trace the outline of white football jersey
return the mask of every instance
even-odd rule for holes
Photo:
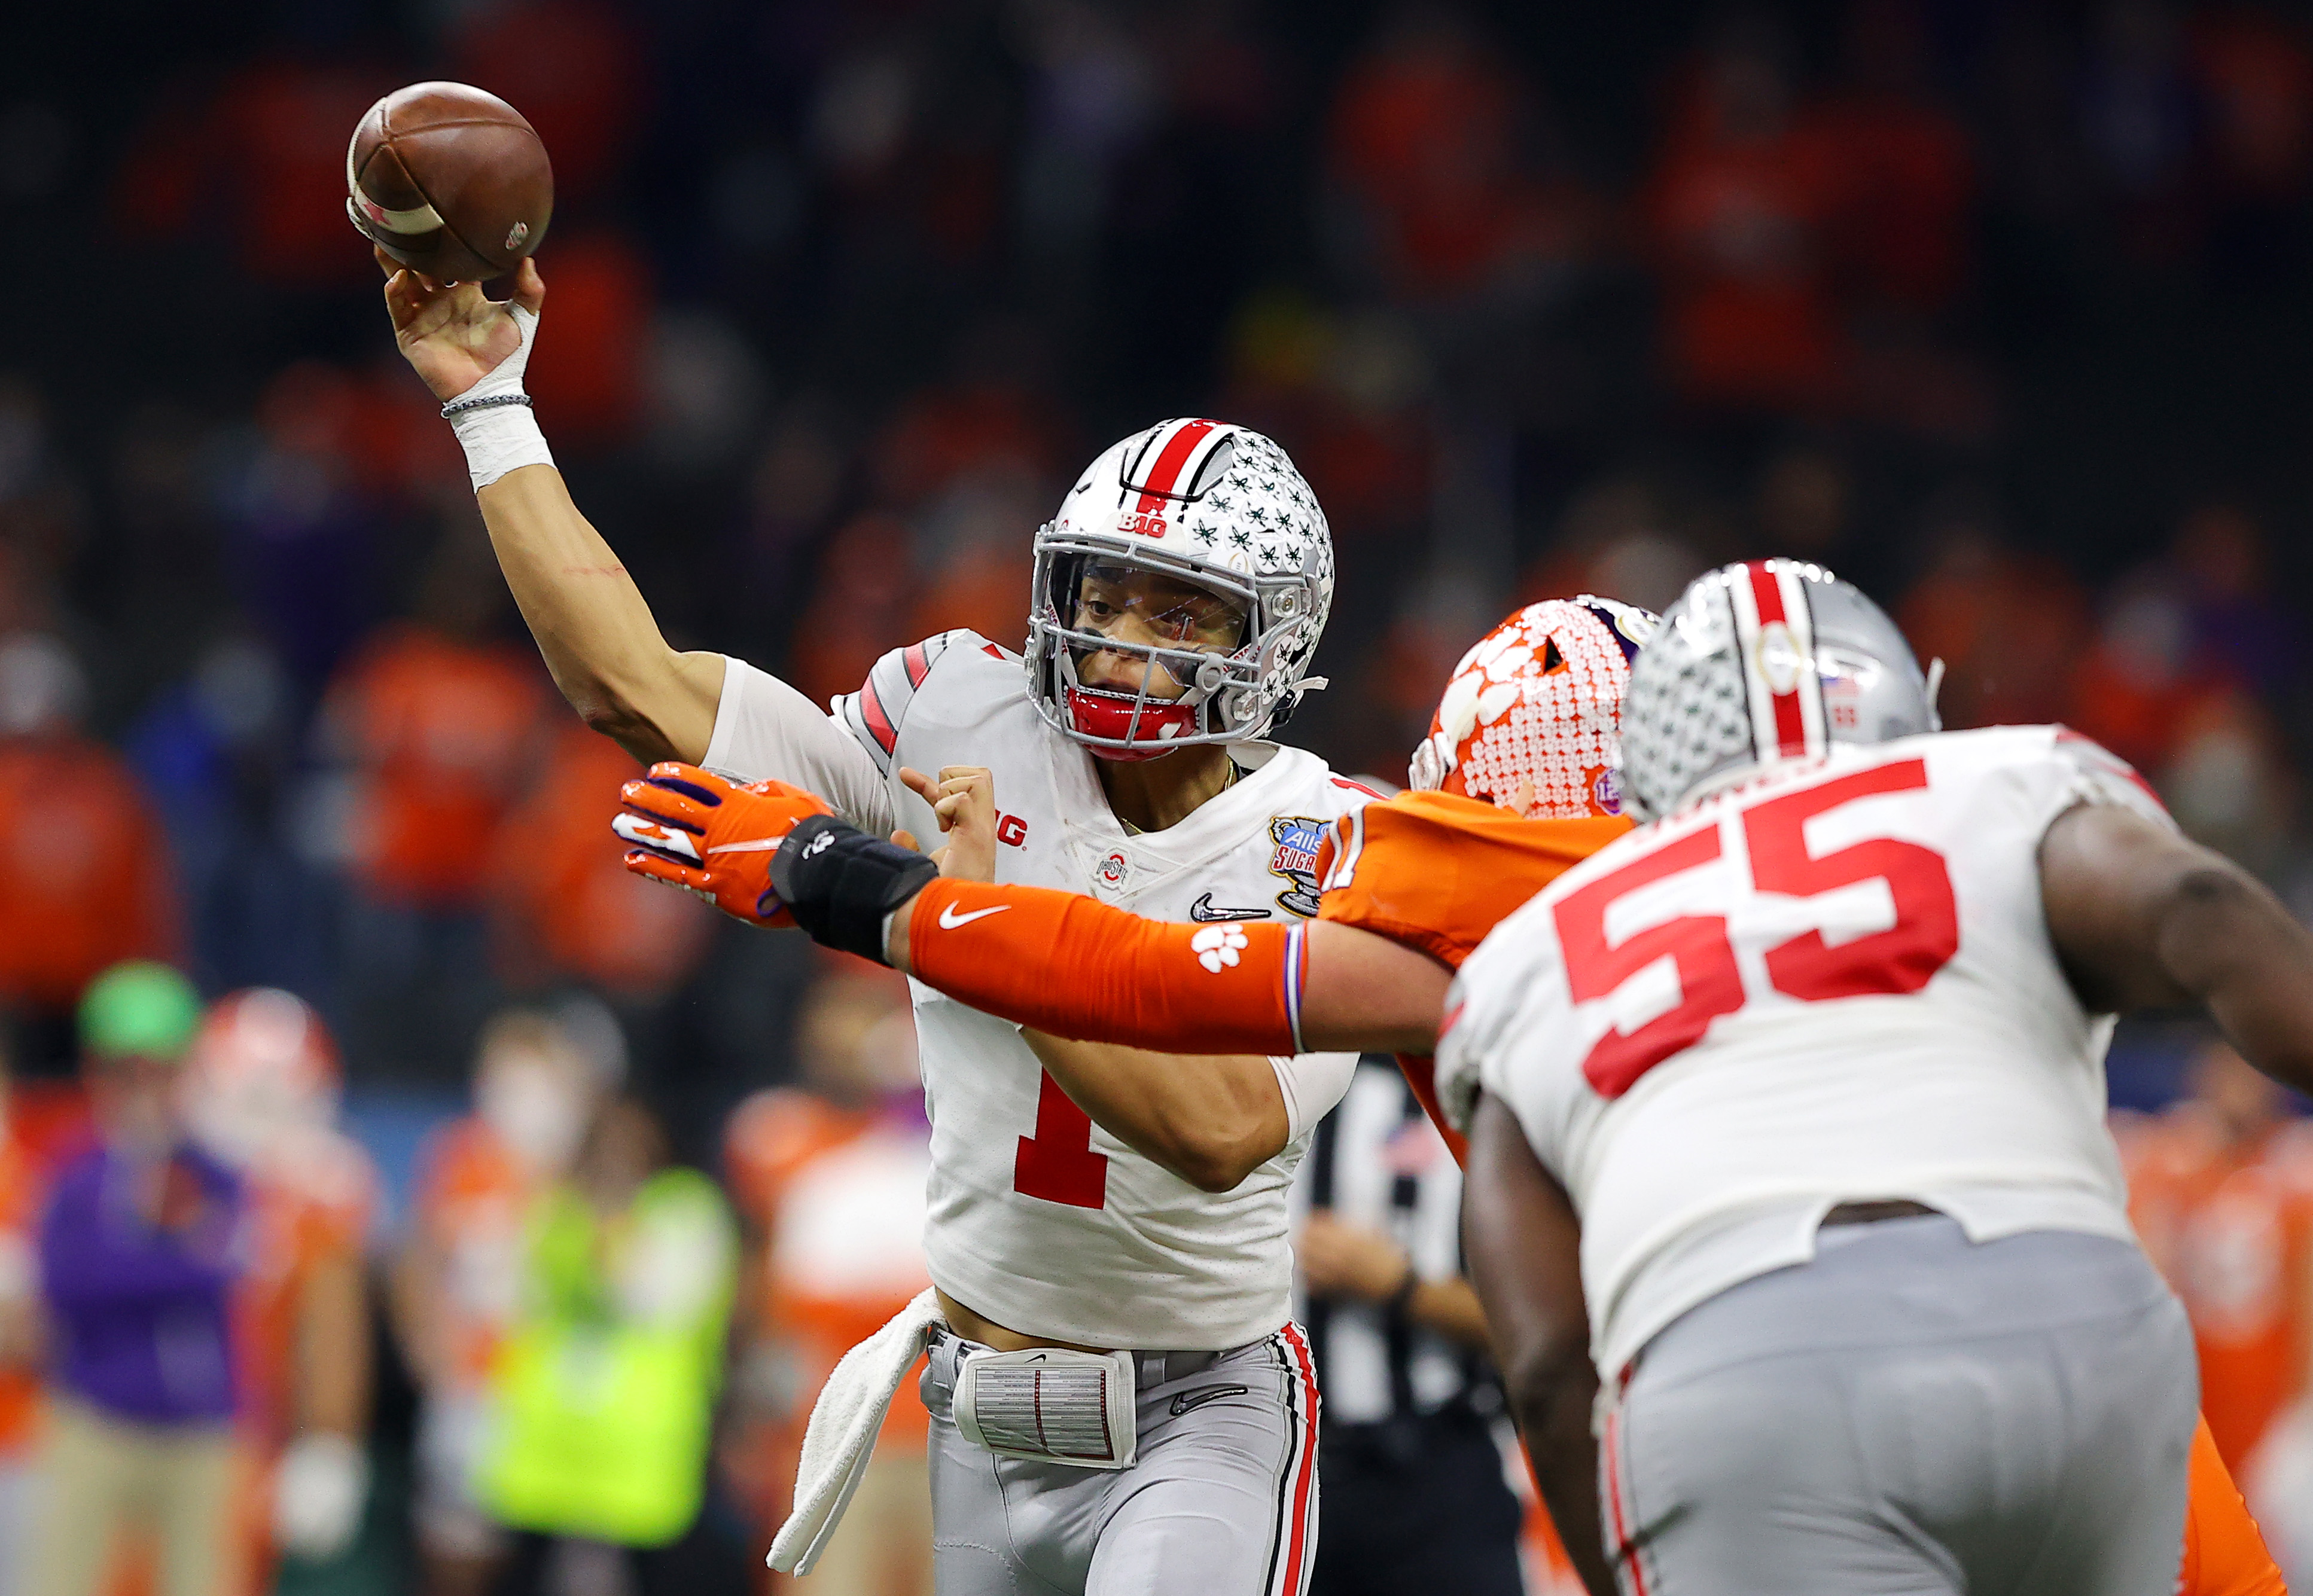
[[[926,1250],[934,1283],[957,1301],[1020,1332],[1097,1346],[1191,1350],[1234,1347],[1273,1332],[1291,1316],[1287,1194],[1307,1140],[1301,1136],[1228,1194],[1207,1194],[1130,1149],[1095,1124],[1046,1075],[1016,1027],[911,982],[933,1144]],[[930,846],[938,830],[929,808],[898,781],[900,767],[982,766],[993,771],[999,818],[997,880],[1072,890],[1156,919],[1227,921],[1306,918],[1317,909],[1315,856],[1332,821],[1371,797],[1305,751],[1253,741],[1231,748],[1242,778],[1166,831],[1129,836],[1113,815],[1087,751],[1047,725],[1029,698],[1020,657],[965,630],[885,654],[859,692],[835,700],[833,719],[873,761],[882,786],[849,802],[817,786],[863,828],[904,827]],[[816,769],[794,770],[795,728],[770,733],[783,685],[734,661],[729,666],[708,765],[749,780],[772,776],[811,786]],[[1324,1101],[1300,1104],[1303,1122],[1314,1125],[1346,1089],[1355,1056],[1330,1056],[1310,1078],[1336,1083]]]
[[[1930,734],[1871,747],[1839,746],[1825,762],[1762,778],[1626,837],[1561,877],[1499,925],[1463,967],[1450,996],[1437,1076],[1449,1111],[1465,1125],[1479,1089],[1503,1101],[1577,1208],[1594,1356],[1609,1379],[1677,1315],[1744,1279],[1811,1258],[1819,1219],[1842,1201],[1909,1197],[1949,1214],[1976,1241],[2045,1228],[2129,1238],[2123,1178],[2105,1120],[2104,1053],[2113,1022],[2086,1012],[2060,969],[2042,909],[2037,847],[2053,820],[2080,802],[2115,802],[2166,816],[2128,767],[2075,733],[2045,725]]]

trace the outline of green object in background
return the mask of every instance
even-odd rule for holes
[[[680,1539],[699,1512],[737,1258],[735,1229],[719,1191],[704,1175],[678,1168],[651,1177],[628,1212],[605,1219],[567,1189],[544,1197],[532,1224],[532,1306],[501,1350],[491,1377],[490,1428],[477,1470],[476,1493],[488,1512],[509,1526],[634,1547],[658,1547]]]
[[[78,1030],[83,1048],[90,1057],[107,1060],[135,1057],[174,1060],[189,1048],[201,1020],[202,1004],[192,984],[179,971],[163,963],[138,960],[116,964],[94,980],[84,993],[78,1010]]]

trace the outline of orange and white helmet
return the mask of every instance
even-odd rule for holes
[[[1411,757],[1409,785],[1417,790],[1443,790],[1493,802],[1529,819],[1571,819],[1623,812],[1616,761],[1622,708],[1632,657],[1658,624],[1657,616],[1641,609],[1587,594],[1530,604],[1507,618],[1464,656],[1450,680],[1426,738]]]
[[[336,1117],[341,1079],[337,1050],[320,1015],[300,997],[276,988],[251,988],[228,995],[212,1005],[190,1049],[183,1085],[185,1111],[200,1141],[232,1163],[246,1164],[265,1155],[291,1136],[329,1127]]]

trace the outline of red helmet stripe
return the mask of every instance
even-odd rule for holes
[[[1797,680],[1789,688],[1778,691],[1767,683],[1772,700],[1778,757],[1803,756],[1807,751],[1805,720]],[[1780,578],[1764,561],[1752,561],[1746,567],[1762,631],[1768,624],[1790,624]]]
[[[902,663],[911,688],[919,688],[928,673],[929,662],[926,644],[920,642],[906,648],[902,653]]]
[[[1827,750],[1828,736],[1820,672],[1816,662],[1812,612],[1805,588],[1811,568],[1779,559],[1727,567],[1722,576],[1732,613],[1751,715],[1755,753],[1760,760],[1818,755]]]
[[[1147,513],[1161,509],[1164,497],[1171,494],[1197,446],[1218,425],[1211,421],[1200,419],[1184,422],[1165,444],[1143,482],[1135,513]]]

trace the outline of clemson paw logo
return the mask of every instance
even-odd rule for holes
[[[1239,952],[1248,946],[1248,939],[1241,930],[1230,925],[1218,925],[1199,932],[1192,938],[1191,948],[1198,954],[1200,963],[1210,973],[1218,973],[1225,968],[1236,966],[1239,961]]]

